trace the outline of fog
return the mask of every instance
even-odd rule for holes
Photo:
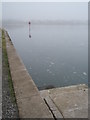
[[[83,2],[79,3],[71,2],[73,3],[66,2],[68,3],[51,3],[53,2],[49,3],[45,2],[46,3],[37,3],[33,2],[35,3],[28,2],[30,3],[24,2],[21,3],[17,2],[13,3],[11,2],[5,3],[7,2],[3,3],[2,4],[2,13],[3,11],[2,17],[3,23],[9,24],[22,23],[22,24],[27,22],[30,21],[34,24],[78,24],[76,23],[81,24],[86,24],[88,19],[88,3]]]
[[[43,89],[48,86],[61,87],[72,85],[81,84],[87,84],[88,82],[88,26],[86,25],[88,20],[88,3],[3,3],[2,9],[3,11],[3,27],[7,30],[12,41],[18,53],[22,59],[25,66],[35,83],[39,89]],[[27,26],[29,21],[31,21],[31,26]]]

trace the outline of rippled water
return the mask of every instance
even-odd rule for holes
[[[27,26],[21,27],[11,28],[7,28],[7,29],[15,47],[17,51],[21,57],[28,71],[32,77],[32,78],[40,90],[48,86],[53,87],[66,86],[75,84],[79,84],[83,83],[87,84],[88,80],[88,26],[86,25],[75,26],[75,25],[68,26],[62,25],[31,25],[31,31],[30,29],[31,38],[29,38],[29,33],[28,24]]]

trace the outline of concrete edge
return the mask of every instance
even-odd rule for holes
[[[59,87],[51,89],[41,90],[40,93],[45,91],[46,93],[46,90],[49,94],[49,91],[53,91],[51,92],[59,90],[66,92],[69,92],[71,90],[73,91],[77,89],[77,90],[88,89],[88,86],[85,84],[77,84],[79,85],[74,85],[62,87]],[[69,91],[67,91],[68,89]]]
[[[18,107],[19,113],[20,118],[53,118],[52,114],[51,113],[45,103],[41,97],[39,92],[35,84],[25,67],[22,61],[16,51],[7,32],[5,31],[4,30],[6,42],[6,46],[8,58],[10,69],[12,79],[15,93],[16,98]]]

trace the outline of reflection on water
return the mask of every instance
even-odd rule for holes
[[[12,30],[11,28],[7,28],[11,38],[20,56],[21,56],[24,63],[28,71],[32,77],[34,81],[37,85],[39,89],[46,88],[64,86],[76,84],[80,84],[85,83],[87,84],[88,80],[88,34],[87,36],[88,31],[86,30],[88,30],[86,25],[77,26],[73,25],[69,26],[57,25],[30,25],[30,33],[29,35],[30,39],[29,41],[28,34],[28,26],[26,26],[22,28],[16,28]],[[32,34],[32,38],[31,36]]]
[[[29,33],[29,38],[31,38],[31,35]]]
[[[30,20],[29,22],[29,38],[31,38],[30,28],[31,24]]]

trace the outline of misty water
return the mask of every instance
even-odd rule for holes
[[[86,25],[60,25],[31,25],[30,31],[31,37],[30,39],[29,36],[29,28],[28,23],[26,26],[16,27],[6,27],[7,30],[9,34],[18,53],[22,59],[26,67],[32,78],[36,84],[39,89],[43,89],[48,86],[59,87],[71,85],[82,84],[87,84],[88,82],[88,26]]]

